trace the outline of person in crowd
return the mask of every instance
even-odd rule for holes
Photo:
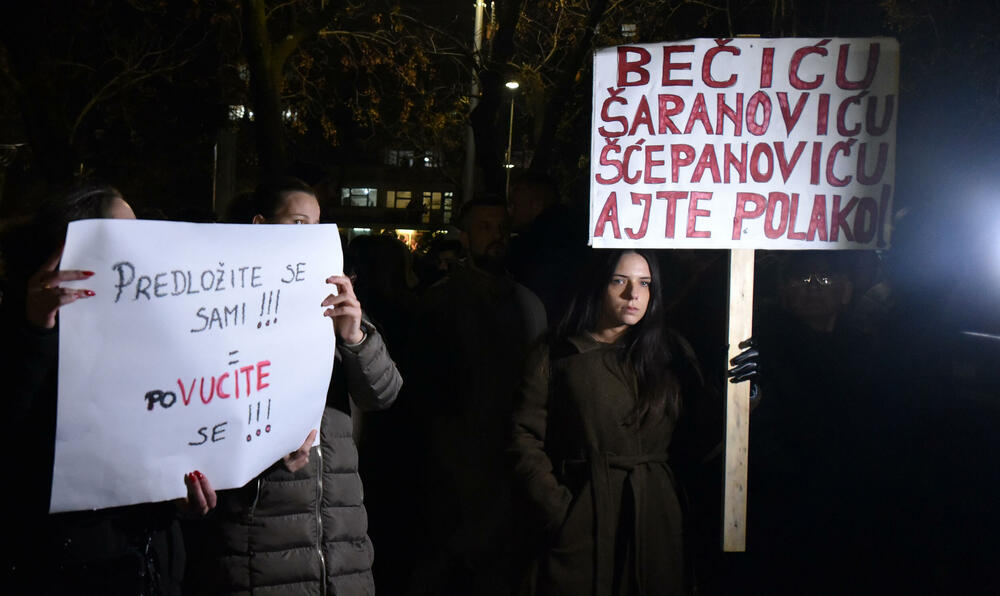
[[[535,173],[529,170],[516,180],[509,190],[508,207],[511,228],[514,232],[521,233],[528,229],[542,214],[559,204],[559,198],[558,189],[554,181],[547,175]]]
[[[248,192],[243,192],[233,197],[226,209],[222,222],[227,223],[244,224],[252,221],[257,212],[254,202],[254,192],[250,191]]]
[[[217,510],[206,521],[208,527],[193,530],[205,543],[204,558],[191,563],[209,562],[189,575],[189,592],[215,595],[244,593],[369,595],[374,593],[372,570],[374,551],[367,534],[367,518],[358,470],[358,456],[353,436],[352,405],[362,410],[388,408],[394,401],[403,382],[377,329],[366,319],[348,276],[334,275],[326,281],[337,289],[323,300],[324,315],[331,319],[338,346],[317,446],[313,446],[317,430],[313,430],[299,449],[283,458],[242,488],[219,492]],[[254,196],[256,209],[253,224],[317,224],[320,218],[320,204],[309,186],[300,180],[287,178],[259,185]]]
[[[656,257],[647,251],[595,251],[583,282],[548,342],[541,344],[528,359],[515,410],[511,450],[515,476],[531,507],[531,523],[538,528],[534,565],[525,582],[525,592],[552,595],[685,594],[685,574],[682,506],[670,461],[679,422],[692,416],[709,396],[689,343],[665,325],[663,290]],[[736,363],[744,367],[734,380],[754,379],[756,374],[755,352],[746,351]]]
[[[414,424],[413,400],[408,398],[409,385],[402,387],[397,403],[388,410],[364,412],[355,416],[356,439],[360,460],[359,472],[366,489],[365,507],[369,513],[369,535],[378,548],[380,563],[373,568],[375,582],[381,593],[398,594],[403,592],[413,561],[414,548],[419,542],[418,530],[420,523],[413,515],[413,490],[399,490],[400,486],[415,487],[420,474],[411,459],[399,457],[400,445],[412,445],[417,441],[418,431]],[[353,280],[356,294],[365,305],[365,311],[379,330],[393,353],[401,353],[406,344],[416,299],[410,288],[410,254],[407,245],[393,234],[356,236],[350,243],[345,256],[345,269]]]
[[[449,237],[436,237],[431,241],[426,253],[418,259],[416,273],[419,281],[418,292],[422,293],[426,289],[445,277],[449,272],[452,265],[458,261],[463,249],[461,242],[457,239]]]
[[[414,297],[410,289],[411,272],[410,267],[410,252],[406,244],[391,234],[357,236],[352,240],[345,253],[345,266],[349,276],[355,278],[354,289],[358,298],[364,302],[366,314],[377,324],[390,348],[401,347],[405,341],[409,330],[409,321],[414,305]]]
[[[513,281],[503,268],[507,244],[507,215],[504,203],[479,198],[464,205],[460,216],[461,240],[469,256],[452,267],[448,276],[427,291],[415,316],[408,371],[424,436],[419,445],[425,467],[423,513],[427,526],[424,552],[415,565],[414,592],[428,594],[510,594],[514,568],[515,541],[505,451],[509,438],[509,424],[517,378],[528,349],[545,331],[544,307],[530,291]]]
[[[755,413],[750,440],[747,549],[746,569],[732,581],[761,590],[825,593],[875,589],[871,582],[877,561],[886,558],[876,552],[876,532],[878,504],[870,500],[871,491],[893,473],[891,466],[884,466],[891,451],[890,429],[898,422],[898,416],[883,410],[879,393],[885,371],[877,371],[876,343],[866,328],[855,326],[849,316],[855,298],[851,254],[821,251],[801,251],[779,256],[775,299],[759,313],[756,323],[761,350],[766,353],[768,373],[761,386],[766,396]]]
[[[511,228],[515,235],[511,238],[507,264],[513,277],[537,295],[545,306],[548,320],[558,321],[572,296],[582,264],[586,262],[587,249],[587,215],[583,210],[571,208],[561,203],[557,186],[549,176],[529,171],[521,176],[511,187],[508,200]]]
[[[208,480],[197,471],[184,477],[190,499],[184,503],[165,502],[49,515],[56,423],[58,354],[58,323],[60,310],[96,295],[91,289],[63,286],[66,282],[88,280],[94,272],[58,268],[68,222],[89,218],[135,219],[132,209],[117,190],[110,186],[82,185],[48,201],[27,226],[11,232],[3,247],[11,283],[0,313],[3,346],[2,375],[5,380],[6,453],[18,454],[18,471],[5,492],[7,511],[13,512],[5,526],[7,594],[180,595],[184,561],[183,545],[177,520],[178,506],[203,514],[214,506],[214,493]]]

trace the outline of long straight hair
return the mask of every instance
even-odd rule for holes
[[[619,261],[626,252],[634,252],[643,258],[649,267],[651,280],[649,301],[645,314],[641,320],[628,328],[619,343],[618,358],[624,369],[634,373],[636,386],[636,403],[625,423],[640,426],[648,420],[656,420],[665,415],[677,418],[681,409],[680,381],[681,369],[694,362],[692,353],[684,340],[666,326],[662,283],[657,259],[653,253],[643,250],[595,250],[582,285],[578,289],[565,315],[555,329],[555,338],[557,342],[595,330],[604,305],[604,298],[610,281]]]

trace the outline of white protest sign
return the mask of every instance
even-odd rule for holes
[[[336,225],[233,225],[114,220],[86,220],[71,223],[60,268],[95,271],[91,279],[66,285],[91,289],[97,294],[60,310],[58,415],[51,512],[99,508],[165,500],[185,496],[184,475],[195,470],[203,472],[217,489],[238,488],[302,443],[311,429],[319,428],[334,359],[335,339],[330,320],[322,316],[321,301],[334,290],[324,279],[343,270],[342,251]]]
[[[595,52],[591,149],[590,241],[593,247],[823,249],[868,249],[888,247],[890,229],[898,113],[898,42],[888,38],[850,39],[777,39],[741,38],[692,40],[605,48]]]

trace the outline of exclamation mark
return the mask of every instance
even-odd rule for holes
[[[260,423],[261,403],[257,402],[256,404],[248,404],[248,426],[255,422]],[[261,437],[261,429],[257,428],[255,432],[247,435],[247,442],[251,441],[253,436]],[[271,400],[268,398],[265,414],[265,419],[270,420]],[[264,432],[269,433],[271,429],[271,425],[267,424],[264,429]]]
[[[267,315],[267,320],[258,321],[258,329],[264,326],[269,326],[273,322],[270,318],[272,311],[272,304],[273,306],[275,316],[277,312],[278,302],[280,298],[280,289],[276,293],[273,291],[262,293],[261,306],[259,316],[262,320]],[[278,322],[276,317],[273,320],[274,323]]]
[[[259,424],[260,418],[260,402],[257,402],[256,407],[256,422],[258,422]],[[257,437],[261,436],[261,432],[260,428],[258,428],[255,433]],[[252,404],[251,407],[252,409]]]

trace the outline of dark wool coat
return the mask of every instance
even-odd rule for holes
[[[618,345],[599,343],[588,336],[574,338],[562,345],[540,347],[529,359],[514,420],[513,452],[516,474],[546,533],[544,548],[538,557],[534,593],[566,596],[640,594],[660,596],[681,593],[683,573],[681,513],[667,456],[675,421],[668,415],[639,429],[623,423],[635,404],[635,375],[618,364]]]
[[[367,535],[367,520],[358,468],[358,453],[353,436],[351,401],[361,410],[386,409],[395,399],[403,382],[379,333],[365,324],[367,338],[357,347],[338,345],[335,366],[322,421],[320,446],[312,448],[308,465],[291,474],[280,461],[241,489],[220,492],[218,505],[208,538],[211,544],[208,557],[215,559],[215,570],[200,587],[207,594],[374,595],[372,575],[373,547]]]

